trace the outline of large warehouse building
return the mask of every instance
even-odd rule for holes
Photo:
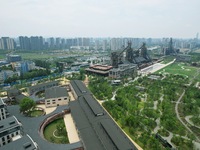
[[[83,143],[84,149],[91,150],[95,150],[93,149],[100,150],[136,150],[137,148],[132,142],[118,126],[103,108],[94,98],[90,91],[89,91],[81,81],[77,80],[74,80],[70,83],[72,87],[72,92],[75,93],[77,100],[75,101],[70,102],[70,108],[73,119],[78,130],[78,131]]]

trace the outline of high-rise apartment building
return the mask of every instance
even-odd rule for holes
[[[107,40],[103,40],[103,48],[102,46],[104,52],[105,51],[107,50]]]
[[[60,44],[61,40],[58,36],[56,39],[56,49],[60,49]]]
[[[98,39],[96,39],[95,42],[95,49],[97,52],[100,48],[100,43]]]
[[[3,39],[0,38],[0,50],[4,50],[5,48],[4,44]]]
[[[14,50],[15,48],[15,46],[14,39],[8,38],[6,40],[7,45],[7,49],[10,50]]]
[[[82,41],[82,46],[90,46],[90,38],[83,38]]]
[[[42,50],[43,48],[43,38],[41,35],[40,37],[36,36],[31,36],[30,39],[31,50]]]
[[[0,49],[7,50],[14,50],[15,48],[15,43],[14,39],[7,37],[2,37],[0,40]]]
[[[31,50],[30,41],[30,39],[26,36],[21,36],[19,37],[20,49],[25,50]]]

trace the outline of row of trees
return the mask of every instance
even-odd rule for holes
[[[85,80],[86,77],[85,74],[86,76],[85,71],[82,67],[79,72],[80,73],[72,73],[72,76],[68,77],[69,80],[83,80],[81,81]]]
[[[89,88],[96,97],[96,98],[100,100],[107,99],[111,99],[112,97],[113,88],[112,87],[104,77],[96,76],[92,78],[91,77],[89,84]]]
[[[38,69],[40,70],[34,69],[36,70],[32,70],[23,74],[20,76],[15,75],[12,77],[7,78],[4,82],[5,83],[9,83],[16,82],[18,80],[32,79],[36,77],[46,76],[51,74],[49,70]]]
[[[50,69],[50,67],[51,63],[45,60],[34,60],[36,66],[42,67],[48,69],[46,70]]]

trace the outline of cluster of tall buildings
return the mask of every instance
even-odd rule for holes
[[[14,40],[14,39],[7,37],[4,37],[0,38],[0,49],[7,50],[14,50],[16,48],[16,44]]]
[[[12,38],[6,37],[2,37],[0,40],[0,49],[7,50],[11,50],[15,49],[20,50],[51,50],[70,49],[91,50],[100,50],[104,51],[109,50],[119,50],[123,47],[127,46],[128,41],[132,42],[134,47],[138,47],[141,43],[145,41],[146,43],[151,44],[152,39],[136,38],[89,38],[85,37],[71,38],[65,38],[55,37],[57,38],[52,37],[48,38],[44,38],[41,36],[33,36],[29,37],[25,36],[18,36],[20,37],[14,39]]]
[[[98,50],[102,51],[111,50],[111,51],[120,50],[124,48],[122,47],[126,47],[128,42],[131,42],[133,48],[139,48],[142,43],[144,42],[149,46],[161,45],[162,46],[167,46],[170,39],[170,38],[155,39],[151,38],[98,38],[90,38],[86,37],[70,38],[64,38],[56,37],[44,38],[41,36],[33,36],[29,37],[25,36],[19,36],[18,38],[12,39],[14,38],[4,37],[0,38],[0,49],[7,50],[11,50],[15,49],[20,50],[55,50],[70,49],[91,50]],[[198,35],[193,39],[174,39],[174,46],[177,48],[195,48],[198,44]]]
[[[24,50],[35,50],[52,49],[69,49],[75,47],[73,48],[83,47],[84,49],[88,47],[89,49],[90,43],[90,38],[73,38],[67,39],[58,37],[56,38],[52,37],[50,38],[46,38],[46,39],[41,36],[33,36],[29,37],[25,36],[20,36],[19,39],[19,49]]]

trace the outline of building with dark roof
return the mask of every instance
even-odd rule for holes
[[[75,99],[76,99],[80,96],[87,94],[92,94],[81,81],[77,80],[74,80],[70,81],[70,88]]]
[[[15,100],[15,97],[21,94],[21,91],[15,88],[13,89],[11,89],[7,91],[7,95],[10,100]]]
[[[36,142],[34,142],[32,138],[28,135],[28,134],[24,136],[19,139],[12,142],[2,147],[1,146],[1,150],[39,150],[39,148]]]
[[[56,86],[58,87],[47,88],[45,91],[45,106],[47,107],[51,107],[63,105],[67,105],[70,100],[70,98],[68,94],[67,89],[66,87],[62,87]]]
[[[22,94],[20,90],[16,89],[10,89],[12,90],[8,90],[7,93],[8,99],[11,101],[15,101],[19,103],[20,101],[26,97],[26,96]]]
[[[59,85],[59,81],[52,81],[50,82],[49,82],[38,84],[34,86],[30,86],[28,89],[29,96],[30,95],[34,94],[33,93],[42,91],[48,88],[55,87],[53,86],[58,86]]]
[[[97,149],[100,150],[136,150],[137,148],[113,120],[107,113],[103,108],[95,99],[92,95],[91,92],[86,92],[90,90],[88,90],[81,81],[75,80],[76,81],[71,81],[71,85],[76,93],[77,97],[77,100],[69,103],[72,116],[79,133],[80,137],[80,139],[82,139],[84,149],[91,150]]]
[[[112,66],[104,65],[92,65],[94,66],[90,66],[90,67],[85,69],[86,71],[87,72],[93,74],[101,75],[104,76],[108,76],[109,74],[109,69],[110,71],[113,67]]]
[[[22,128],[22,124],[17,120],[15,116],[12,116],[0,121],[0,147],[5,145],[13,141],[13,139],[18,137],[20,138],[21,136],[19,135],[23,134],[21,128]]]
[[[9,115],[8,111],[7,110],[7,106],[2,99],[1,97],[0,100],[0,121],[7,118]]]

